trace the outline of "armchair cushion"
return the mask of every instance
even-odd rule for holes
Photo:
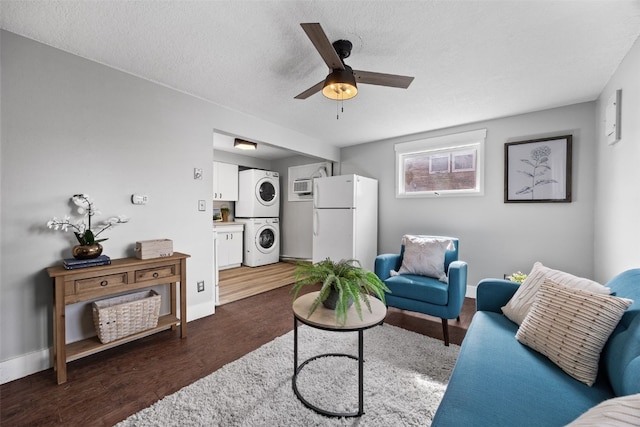
[[[448,285],[434,278],[418,275],[408,274],[391,277],[384,281],[394,297],[411,299],[444,306],[448,304],[448,296],[449,294]]]
[[[401,267],[397,273],[401,275],[405,274],[426,276],[435,278],[442,282],[446,282],[447,278],[445,270],[445,254],[447,249],[451,249],[453,245],[450,239],[421,236],[405,235],[403,238],[404,251]]]

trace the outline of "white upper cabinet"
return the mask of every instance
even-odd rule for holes
[[[238,165],[219,162],[213,162],[213,200],[224,201],[238,201]]]

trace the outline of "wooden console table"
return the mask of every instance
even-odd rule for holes
[[[186,270],[186,260],[190,255],[174,252],[173,256],[142,260],[135,258],[113,259],[110,265],[91,267],[82,269],[68,270],[61,266],[47,268],[48,275],[53,279],[54,290],[53,307],[53,350],[54,368],[57,373],[57,383],[61,384],[67,381],[66,363],[169,328],[174,329],[180,324],[181,338],[187,337]],[[65,309],[67,305],[79,302],[94,300],[117,294],[167,283],[170,283],[171,313],[159,317],[157,327],[147,330],[104,344],[96,337],[66,344]],[[177,312],[177,282],[180,282],[180,318]]]

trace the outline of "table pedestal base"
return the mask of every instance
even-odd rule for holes
[[[294,373],[292,379],[292,384],[293,390],[298,399],[307,407],[322,415],[330,417],[359,417],[364,415],[363,404],[363,330],[358,330],[358,358],[352,355],[339,353],[330,353],[318,355],[310,358],[298,366],[298,319],[294,317]],[[329,411],[318,407],[307,401],[300,393],[297,386],[297,377],[301,370],[309,363],[315,360],[324,357],[347,357],[358,361],[358,411],[351,413],[341,413]]]

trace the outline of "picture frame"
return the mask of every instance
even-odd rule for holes
[[[213,208],[213,221],[216,222],[222,222],[223,218],[222,219],[221,209],[219,208]]]
[[[564,203],[571,202],[572,174],[572,135],[558,136],[505,143],[504,154],[504,203],[540,203],[559,202]]]

